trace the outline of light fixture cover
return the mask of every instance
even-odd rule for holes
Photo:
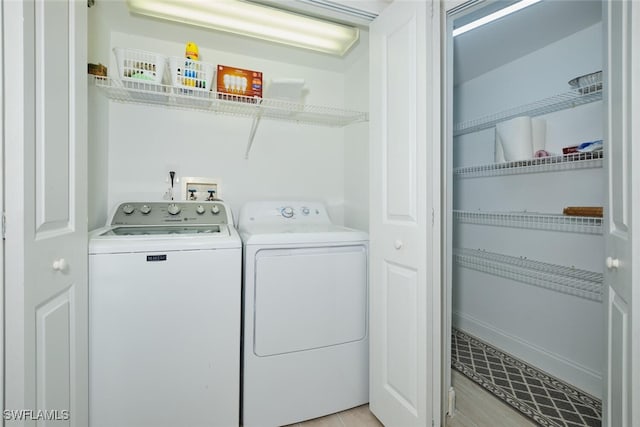
[[[477,28],[519,11],[541,1],[542,0],[521,0],[513,4],[469,23],[453,30],[453,37],[460,35]]]
[[[352,47],[359,37],[358,28],[338,24],[269,7],[238,0],[127,0],[129,10],[134,13],[175,21],[289,45],[342,56]]]

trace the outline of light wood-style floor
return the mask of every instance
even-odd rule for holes
[[[290,427],[382,427],[382,425],[377,419],[369,410],[368,404],[334,414],[300,423],[291,425]]]
[[[456,392],[456,409],[453,417],[447,419],[446,427],[536,427],[537,425],[466,377],[452,369],[452,383]]]
[[[453,417],[447,417],[446,427],[536,427],[536,424],[513,409],[475,383],[456,371],[452,369],[452,383],[456,391],[456,410]],[[382,425],[370,411],[368,405],[364,405],[349,410],[289,426],[290,427],[382,427]]]

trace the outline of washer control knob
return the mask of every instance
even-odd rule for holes
[[[169,205],[167,211],[168,209],[169,214],[173,215],[177,215],[181,210],[180,206],[174,203],[173,203]]]
[[[205,208],[201,205],[198,205],[196,208],[196,210],[197,214],[201,215],[205,212]]]
[[[151,207],[147,205],[143,205],[140,209],[141,213],[145,215],[149,214],[151,211]]]
[[[131,214],[135,211],[135,207],[129,204],[127,204],[123,206],[122,210],[126,215],[130,215]]]
[[[303,207],[302,210],[302,214],[306,216],[307,215],[309,215],[310,211],[308,207]]]
[[[292,207],[283,207],[281,211],[281,215],[286,218],[292,218],[294,214],[294,211]]]
[[[216,215],[219,214],[220,210],[221,209],[217,206],[219,205],[214,204],[211,208],[211,210],[212,214]]]

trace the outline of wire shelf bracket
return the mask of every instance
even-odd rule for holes
[[[497,123],[521,116],[528,116],[533,117],[571,108],[601,100],[602,98],[602,84],[596,84],[591,87],[587,87],[576,89],[531,103],[516,107],[494,114],[489,115],[472,120],[458,123],[454,125],[453,130],[454,137],[494,127]]]
[[[602,151],[590,152],[574,153],[558,156],[537,158],[521,161],[517,161],[455,168],[453,171],[454,177],[465,178],[470,178],[534,173],[536,173],[596,168],[602,168],[604,155]]]
[[[491,212],[473,211],[453,210],[453,218],[460,223],[505,227],[555,231],[587,234],[602,235],[602,218],[594,217],[568,216],[560,214],[554,214],[523,212]]]
[[[456,248],[453,252],[454,261],[457,265],[501,277],[513,280],[565,294],[579,297],[598,302],[602,302],[603,290],[603,274],[579,269],[536,261],[521,257],[516,257],[479,250]]]
[[[93,76],[96,87],[102,90],[108,98],[117,102],[150,105],[156,105],[179,109],[194,110],[245,117],[253,118],[246,154],[247,158],[258,126],[262,118],[304,124],[334,127],[343,127],[351,124],[368,121],[368,113],[330,107],[296,103],[282,100],[262,98],[260,99],[249,97],[195,89],[189,89],[141,81],[123,81],[106,77]]]

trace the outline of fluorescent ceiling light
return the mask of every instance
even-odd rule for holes
[[[516,12],[541,1],[542,0],[523,0],[518,2],[472,22],[462,26],[453,30],[453,37],[454,37],[479,27]]]
[[[359,38],[359,29],[337,24],[269,7],[237,0],[126,0],[131,12],[242,35],[294,46],[342,56],[348,51]]]

